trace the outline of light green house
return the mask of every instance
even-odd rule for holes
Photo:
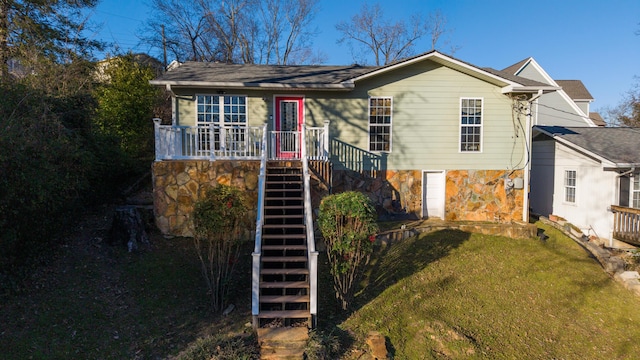
[[[313,268],[313,207],[324,193],[354,190],[365,192],[375,203],[382,219],[421,218],[503,222],[528,220],[528,189],[530,149],[531,106],[541,94],[556,91],[558,87],[491,69],[478,67],[435,51],[380,67],[344,66],[293,66],[186,63],[176,66],[151,83],[165,88],[172,96],[173,115],[171,122],[156,120],[156,161],[153,166],[156,221],[163,232],[189,236],[189,212],[205,186],[226,183],[242,187],[254,195],[256,206],[256,247],[253,269],[263,276],[265,247],[266,221],[271,208],[269,183],[281,183],[273,179],[286,179],[286,168],[299,168],[305,185],[300,196],[306,234],[307,268]],[[312,269],[309,284],[310,303],[305,305],[302,315],[264,314],[269,311],[294,311],[285,305],[275,310],[260,300],[273,301],[273,295],[254,282],[254,315],[257,321],[280,316],[290,318],[309,316],[311,325],[316,313]],[[289,208],[290,202],[282,200],[281,209]],[[291,296],[285,289],[277,296]]]

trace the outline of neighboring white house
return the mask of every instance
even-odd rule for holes
[[[614,216],[610,207],[615,206],[640,209],[640,128],[536,126],[534,130],[535,136],[532,143],[531,181],[530,204],[532,213],[547,216],[551,214],[558,215],[579,228],[586,234],[595,235],[601,238],[612,239],[614,227]]]
[[[561,89],[557,91],[546,93],[540,96],[534,105],[533,112],[533,125],[560,126],[568,126],[572,127],[581,126],[604,126],[605,124],[599,114],[590,112],[590,105],[594,100],[592,96],[580,80],[555,80],[532,58],[528,58],[501,70],[510,74],[548,84]]]

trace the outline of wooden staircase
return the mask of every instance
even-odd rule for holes
[[[261,266],[260,270],[258,327],[293,326],[311,326],[310,301],[310,286],[304,208],[303,172],[301,161],[268,161],[266,169],[264,207],[264,222],[262,228]]]

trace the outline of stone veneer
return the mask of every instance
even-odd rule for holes
[[[504,176],[511,178],[522,177],[522,170],[515,171],[495,170],[450,170],[446,172],[445,219],[452,221],[484,221],[499,222],[522,221],[522,213],[524,189],[513,189],[506,193],[504,185]],[[422,170],[415,170],[381,171],[374,173],[361,173],[345,170],[333,170],[333,193],[352,190],[364,192],[375,202],[380,219],[420,218],[422,211]]]
[[[257,193],[260,161],[242,161],[220,160],[213,162],[206,160],[155,161],[152,166],[153,182],[154,211],[156,224],[163,234],[179,236],[193,236],[193,226],[191,215],[195,204],[208,187],[224,184],[237,187],[249,194],[251,214],[247,214],[255,220],[256,215]],[[445,211],[445,220],[454,221],[463,221],[520,222],[522,218],[524,189],[515,189],[505,192],[504,179],[507,174],[511,179],[522,176],[522,170],[515,171],[495,170],[448,170],[446,174]],[[375,173],[360,173],[344,170],[334,170],[332,176],[332,192],[336,193],[352,190],[364,192],[374,201],[381,219],[421,218],[422,202],[422,170],[379,171]],[[328,190],[316,176],[311,176],[313,209],[317,209],[320,199],[328,194]]]
[[[456,221],[463,220],[476,221],[508,222],[512,221],[521,222],[523,213],[523,203],[525,192],[524,188],[505,191],[504,180],[507,175],[510,179],[523,176],[523,170],[510,171],[499,170],[449,170],[446,176],[445,209],[445,220]]]
[[[203,196],[207,188],[221,184],[233,186],[245,190],[249,198],[250,217],[255,220],[256,216],[257,192],[260,165],[260,161],[232,161],[220,160],[213,162],[206,160],[176,160],[174,161],[157,161],[152,164],[154,211],[156,225],[163,234],[178,236],[193,236],[193,225],[191,216],[196,202]]]

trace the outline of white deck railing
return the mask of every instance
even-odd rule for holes
[[[263,147],[266,143],[268,159],[300,159],[302,155],[301,150],[303,140],[307,149],[306,155],[309,160],[328,160],[329,148],[329,126],[328,120],[323,127],[313,127],[305,128],[305,134],[303,138],[300,132],[294,131],[285,132],[281,131],[273,131],[265,138],[266,126],[246,126],[228,125],[188,126],[160,125],[160,119],[154,119],[156,160],[180,160],[199,159],[214,160],[218,159],[247,160],[260,160]]]
[[[306,137],[309,132],[305,131],[305,127],[303,124],[303,130],[301,134],[302,139],[301,156],[303,168],[304,200],[304,210],[306,233],[307,252],[309,272],[309,279],[310,311],[312,324],[308,326],[314,329],[317,321],[317,289],[318,253],[315,248],[315,241],[313,221],[313,216],[311,200],[310,174],[309,170],[307,148],[304,144],[308,144]]]
[[[266,147],[267,143],[266,138],[267,132],[265,123],[264,127],[263,136],[261,144],[261,161],[258,190],[258,200],[256,212],[257,212],[254,250],[252,254],[252,315],[254,328],[257,328],[258,324],[257,316],[259,313],[259,302],[260,290],[259,286],[260,280],[261,254],[261,246],[262,228],[264,216],[264,204],[266,177],[267,153]]]

